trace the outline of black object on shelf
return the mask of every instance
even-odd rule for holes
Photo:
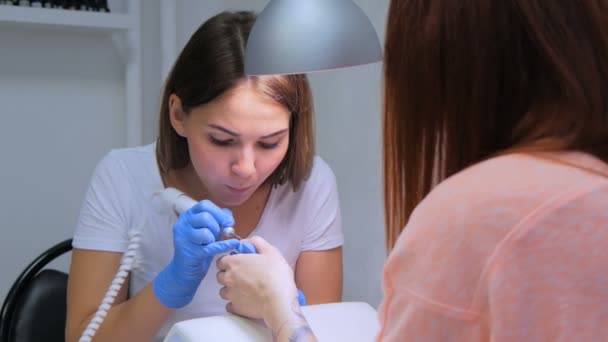
[[[97,11],[99,10],[97,3],[97,0],[84,0],[84,7],[86,10],[90,10]]]
[[[97,11],[110,12],[110,9],[107,0],[27,0],[28,5],[31,6],[36,3],[40,3],[41,7],[45,7],[65,9],[69,9]],[[15,6],[19,6],[21,4],[21,0],[0,0],[0,4],[10,3]]]
[[[110,12],[109,6],[108,5],[108,1],[106,0],[98,0],[96,1],[97,5],[97,8],[101,11]]]
[[[70,0],[62,0],[61,3],[61,8],[65,9],[69,9],[74,8],[80,10],[82,1]]]

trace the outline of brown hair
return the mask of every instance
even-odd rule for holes
[[[169,96],[175,93],[181,100],[184,112],[188,113],[195,107],[208,103],[243,82],[249,82],[263,94],[271,98],[287,108],[291,114],[290,123],[290,139],[286,156],[268,180],[274,185],[283,184],[289,180],[295,192],[310,173],[315,153],[314,138],[314,117],[312,97],[307,77],[303,75],[263,76],[245,76],[244,71],[244,56],[245,44],[256,17],[255,13],[246,11],[224,12],[212,17],[201,25],[186,44],[177,59],[166,81],[162,96],[160,112],[159,133],[156,149],[156,154],[160,171],[164,173],[187,166],[190,161],[187,140],[176,133],[171,125],[169,115]]]
[[[527,0],[496,1],[480,0],[456,1],[424,0],[392,0],[389,9],[385,46],[383,126],[384,190],[387,248],[391,249],[414,209],[437,183],[472,164],[499,153],[527,150],[576,150],[588,152],[608,162],[608,49],[607,2],[600,0],[559,1]]]

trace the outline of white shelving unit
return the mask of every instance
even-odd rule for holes
[[[160,15],[161,39],[161,77],[165,79],[174,63],[177,56],[177,43],[176,2],[172,0],[161,0]]]
[[[130,14],[116,13],[94,12],[48,8],[5,5],[0,7],[0,24],[16,27],[35,26],[43,28],[54,27],[81,30],[83,29],[110,32],[134,29]]]
[[[115,45],[125,64],[126,134],[126,146],[135,146],[142,143],[142,99],[141,80],[142,66],[141,55],[140,0],[126,0],[127,13],[111,13],[36,7],[0,5],[0,29],[4,27],[52,30],[85,31],[91,31],[111,35]]]

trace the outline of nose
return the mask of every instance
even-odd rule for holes
[[[239,177],[245,179],[251,178],[255,172],[255,157],[253,151],[247,148],[244,148],[239,152],[231,166],[231,171]]]

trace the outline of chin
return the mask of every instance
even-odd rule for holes
[[[222,205],[232,207],[238,206],[246,202],[251,196],[251,194],[248,194],[250,195],[235,197],[236,196],[227,195],[219,197],[220,200]]]
[[[231,207],[235,207],[240,205],[247,201],[245,200],[247,199],[241,200],[227,199],[223,201],[220,203],[224,206]]]

